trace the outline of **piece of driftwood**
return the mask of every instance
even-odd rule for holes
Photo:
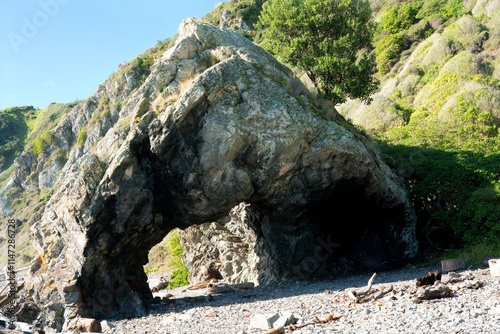
[[[333,314],[329,314],[324,320],[317,319],[314,321],[299,325],[294,325],[296,324],[290,325],[288,328],[292,331],[296,331],[294,330],[300,329],[307,326],[319,324],[326,324],[333,321],[336,321],[342,318],[342,316],[334,316]]]
[[[466,268],[465,264],[465,260],[462,258],[457,258],[453,259],[449,259],[443,260],[441,261],[442,271],[445,273],[453,271],[465,269]]]
[[[376,277],[376,273],[374,273],[369,280],[366,288],[363,290],[355,291],[357,290],[350,290],[348,294],[349,296],[357,302],[359,302],[362,297],[370,292],[372,287],[373,282]]]
[[[254,283],[252,282],[243,282],[245,283],[232,284],[222,283],[218,283],[214,284],[207,288],[206,294],[216,294],[234,292],[242,290],[250,289],[254,288]]]
[[[196,284],[191,285],[184,290],[182,291],[189,290],[193,290],[204,289],[210,287],[218,281],[214,279],[210,279],[212,280],[200,282]]]
[[[416,287],[419,287],[432,285],[437,281],[441,281],[442,277],[442,275],[439,271],[435,271],[433,272],[428,272],[427,276],[418,277],[416,283]]]
[[[419,303],[423,300],[431,300],[435,299],[448,298],[453,296],[452,290],[444,284],[439,283],[435,285],[417,290],[417,294],[413,300],[415,303]]]
[[[393,285],[390,285],[389,289],[380,291],[374,298],[376,300],[381,298],[385,296],[391,292],[393,291]]]

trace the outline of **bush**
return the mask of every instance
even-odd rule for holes
[[[385,74],[389,72],[395,63],[399,60],[400,54],[403,48],[404,40],[402,33],[397,33],[383,36],[377,43],[376,46],[375,51],[377,67],[380,73]]]
[[[77,138],[77,145],[81,147],[83,147],[87,138],[87,128],[85,127],[83,127],[80,131]]]
[[[418,4],[411,4],[403,3],[391,8],[383,14],[380,20],[380,27],[391,34],[395,34],[401,32],[410,28],[413,24],[417,22],[416,16],[419,11],[421,6]]]
[[[349,98],[359,98],[366,101],[370,101],[370,96],[378,87],[378,82],[373,76],[375,61],[371,54],[374,26],[370,4],[367,0],[348,0],[344,1],[324,0],[269,0],[264,3],[260,17],[259,25],[264,31],[261,45],[267,50],[288,64],[296,66],[305,71],[320,95],[336,104],[344,102]]]
[[[474,17],[470,15],[465,15],[452,24],[443,31],[442,36],[451,42],[459,50],[479,51],[482,46],[483,40],[487,39],[483,32],[483,28],[480,22]]]
[[[188,269],[182,261],[182,255],[183,251],[180,243],[180,239],[179,232],[175,231],[172,236],[169,243],[168,252],[171,259],[169,266],[173,271],[171,275],[171,279],[169,282],[168,288],[172,289],[177,287],[184,286],[189,284],[188,277],[189,273]]]
[[[428,1],[423,1],[423,4],[419,12],[417,13],[416,18],[419,19],[440,17],[449,18],[455,18],[459,17],[463,14],[464,8],[462,0],[432,0]]]
[[[22,152],[24,144],[28,131],[26,120],[31,115],[35,113],[35,109],[30,106],[26,107],[16,107],[0,110],[0,171],[9,168],[12,164],[15,158]]]
[[[385,142],[379,142],[379,147],[385,155],[390,165],[404,175],[409,182],[412,199],[418,218],[420,235],[436,235],[435,231],[441,231],[439,238],[430,237],[431,245],[439,248],[462,247],[472,247],[478,244],[489,242],[498,242],[498,236],[500,232],[500,185],[499,181],[500,177],[500,156],[464,151],[450,151],[406,145],[396,145]]]
[[[51,131],[45,131],[43,132],[37,136],[33,142],[33,152],[36,156],[46,151],[47,148],[51,145],[55,144],[55,137],[53,132]]]
[[[499,245],[500,225],[500,181],[493,181],[491,185],[480,188],[472,192],[460,211],[459,218],[455,227],[455,234],[462,237],[468,245],[487,243],[494,243]]]

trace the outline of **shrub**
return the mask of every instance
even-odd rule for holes
[[[421,6],[418,4],[411,4],[403,3],[391,8],[385,12],[382,16],[380,20],[380,27],[391,34],[395,34],[403,31],[408,29],[417,21],[416,16],[419,11]]]
[[[380,73],[385,74],[389,72],[394,64],[399,60],[400,54],[403,48],[404,39],[402,33],[395,34],[391,34],[383,36],[377,43],[376,46],[375,51],[377,67]]]
[[[464,151],[450,151],[406,145],[396,145],[385,142],[379,142],[379,147],[385,155],[391,165],[404,175],[409,182],[412,199],[419,221],[419,234],[423,234],[438,230],[442,231],[443,238],[433,240],[433,247],[448,248],[454,245],[458,247],[472,247],[477,244],[498,242],[498,236],[500,232],[499,218],[500,206],[500,172],[498,168],[500,161],[500,156]]]
[[[182,255],[183,251],[180,243],[180,239],[179,232],[175,231],[171,237],[168,249],[169,256],[172,258],[169,264],[170,267],[173,271],[171,275],[171,279],[169,282],[168,288],[174,288],[187,285],[189,284],[188,277],[189,273],[188,269],[182,261]]]
[[[500,233],[500,181],[494,181],[491,185],[480,188],[472,192],[469,197],[465,202],[459,213],[459,218],[454,228],[456,236],[462,236],[465,242],[470,245],[474,244],[493,243],[500,245],[498,237]]]
[[[474,17],[470,15],[465,15],[452,24],[443,31],[442,36],[451,42],[457,49],[462,50],[478,51],[477,47],[482,46],[483,40],[487,38],[485,36],[482,32],[483,28],[479,21]]]
[[[44,152],[48,147],[49,146],[55,144],[55,137],[53,132],[47,130],[38,135],[33,142],[33,152],[36,156]]]
[[[459,17],[463,14],[464,8],[462,0],[432,0],[428,1],[423,1],[423,4],[419,12],[417,13],[416,18],[419,19],[439,17],[450,18],[455,18]]]
[[[80,131],[77,137],[77,145],[81,147],[83,147],[87,138],[87,128],[85,127],[83,127]]]

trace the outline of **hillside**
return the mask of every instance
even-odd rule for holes
[[[500,123],[500,63],[497,58],[500,51],[500,5],[493,1],[464,2],[460,1],[401,2],[395,6],[382,5],[377,13],[378,27],[375,48],[381,85],[379,92],[373,95],[373,101],[369,106],[356,100],[337,107],[345,117],[377,138],[388,159],[409,182],[419,218],[420,234],[429,247],[441,250],[465,247],[477,256],[498,252],[498,233],[500,229],[500,134],[498,130]]]
[[[41,154],[50,146],[54,144],[53,134],[50,129],[54,127],[62,116],[74,107],[77,103],[61,104],[53,103],[44,109],[36,109],[30,106],[9,108],[4,110],[0,110],[0,190],[0,200],[2,204],[9,203],[9,207],[2,207],[1,212],[6,214],[15,212],[15,216],[18,228],[16,240],[18,257],[17,262],[18,267],[24,267],[32,260],[35,254],[35,250],[28,236],[29,229],[36,218],[40,216],[45,204],[50,197],[52,189],[42,186],[56,175],[52,173],[43,173],[40,179],[41,187],[27,185],[37,176],[37,172],[32,172],[24,179],[15,178],[16,171],[14,159],[19,156],[23,150],[30,149]],[[67,152],[61,148],[56,148],[49,157],[45,157],[44,160],[53,161],[56,166],[62,167],[67,159]],[[5,263],[7,255],[5,238],[1,237],[0,246],[0,262]],[[7,235],[6,224],[2,221],[0,232],[2,236]],[[26,187],[24,192],[19,183],[23,183]],[[32,166],[36,170],[36,165]]]

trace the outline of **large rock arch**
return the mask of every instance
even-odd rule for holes
[[[59,179],[57,190],[47,206],[42,219],[32,228],[41,249],[26,284],[33,298],[44,305],[56,323],[71,319],[75,314],[99,318],[114,315],[133,316],[145,311],[151,298],[142,266],[147,262],[148,251],[173,228],[182,228],[217,220],[227,216],[232,208],[243,202],[250,204],[256,216],[252,227],[260,241],[260,254],[264,253],[274,272],[263,275],[287,278],[333,275],[338,264],[330,251],[333,244],[345,244],[345,252],[364,251],[355,245],[364,242],[381,251],[386,259],[396,262],[403,261],[416,254],[415,218],[408,194],[400,179],[383,163],[366,138],[358,134],[332,109],[329,121],[317,115],[326,111],[310,101],[304,87],[288,70],[258,47],[239,35],[188,19],[181,26],[176,44],[156,62],[151,73],[142,86],[126,103],[134,109],[123,122],[117,122],[101,141],[71,157]],[[151,110],[151,105],[166,96],[157,88],[162,79],[179,95],[161,114]],[[125,130],[123,123],[131,124],[128,134],[123,141],[116,140],[116,134]],[[190,79],[189,87],[180,89],[180,81]]]

